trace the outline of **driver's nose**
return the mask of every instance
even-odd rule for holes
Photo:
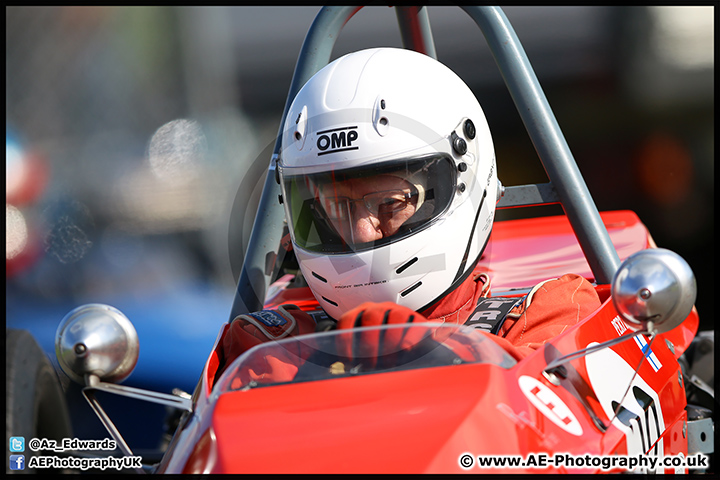
[[[353,221],[352,228],[353,241],[356,243],[363,243],[375,241],[381,239],[383,235],[379,219],[372,214],[362,202],[358,202],[355,206],[355,209],[352,216]]]

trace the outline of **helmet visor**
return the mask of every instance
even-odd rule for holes
[[[440,154],[358,167],[305,174],[298,168],[284,168],[279,166],[287,220],[296,245],[305,250],[327,254],[355,252],[378,247],[406,237],[427,227],[449,208],[456,185],[455,163],[446,155]]]

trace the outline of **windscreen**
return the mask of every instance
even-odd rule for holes
[[[476,363],[488,363],[504,368],[510,368],[516,364],[515,360],[485,334],[469,326],[429,323],[389,325],[330,331],[299,336],[274,342],[269,342],[253,347],[234,361],[223,374],[216,387],[220,392],[296,382],[303,382],[399,371]]]

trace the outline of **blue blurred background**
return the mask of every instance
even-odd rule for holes
[[[54,361],[53,339],[58,323],[70,309],[87,302],[109,303],[123,311],[137,327],[141,345],[138,367],[125,384],[167,392],[176,387],[192,392],[222,323],[227,321],[259,191],[255,179],[244,178],[255,158],[268,162],[299,49],[318,7],[6,7],[6,212],[6,327],[29,329]],[[704,328],[713,328],[714,144],[714,7],[600,7],[505,7],[600,210],[635,209],[660,245],[686,257],[699,280],[697,306]],[[500,179],[506,186],[548,181],[478,28],[460,8],[428,7],[438,58],[466,80],[484,107],[495,139]],[[365,7],[345,26],[332,56],[374,46],[402,46],[392,8]],[[132,449],[155,448],[162,432],[163,407],[101,397]],[[66,381],[77,436],[100,438],[107,436],[74,387]],[[247,199],[242,220],[230,218],[236,198]],[[500,218],[510,218],[518,212],[504,210]]]

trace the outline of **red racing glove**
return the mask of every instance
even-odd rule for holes
[[[337,323],[337,330],[385,325],[398,325],[407,324],[409,328],[379,329],[338,336],[338,353],[346,358],[356,360],[370,368],[375,367],[378,357],[391,355],[410,348],[416,345],[428,336],[428,330],[419,328],[411,328],[415,324],[429,321],[426,317],[408,308],[391,302],[375,303],[367,302],[345,313]]]

